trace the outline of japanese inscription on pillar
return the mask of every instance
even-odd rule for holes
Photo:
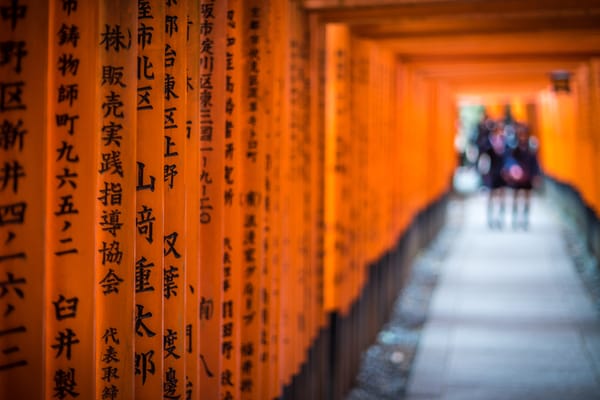
[[[47,295],[45,309],[47,314],[46,347],[47,356],[46,386],[52,389],[52,398],[93,397],[93,376],[89,373],[94,365],[93,322],[85,316],[94,314],[93,298],[88,295],[94,288],[95,271],[93,267],[95,259],[94,244],[89,238],[94,236],[96,199],[95,182],[95,146],[90,142],[94,136],[100,137],[100,133],[91,131],[97,120],[94,110],[97,105],[95,90],[94,57],[87,54],[95,45],[96,37],[92,29],[81,29],[97,11],[93,4],[70,1],[55,1],[50,3],[54,9],[53,18],[50,22],[51,43],[49,53],[50,65],[48,107],[49,174],[47,219],[48,223]]]
[[[261,322],[259,313],[261,290],[261,270],[263,263],[263,253],[262,244],[263,232],[260,228],[263,222],[264,211],[262,207],[264,180],[264,156],[260,151],[264,125],[260,95],[261,61],[261,39],[262,10],[258,2],[251,2],[245,6],[244,25],[244,50],[247,61],[242,84],[243,92],[244,116],[245,120],[241,121],[244,149],[242,160],[243,172],[243,190],[239,198],[242,209],[241,229],[242,233],[241,245],[243,252],[242,263],[243,269],[241,309],[242,316],[240,358],[240,390],[242,398],[249,399],[260,395],[260,373],[262,365],[258,361],[261,346],[260,341]]]
[[[46,91],[47,60],[36,61],[36,57],[47,55],[47,42],[38,39],[32,32],[39,28],[43,33],[47,28],[48,5],[24,0],[1,0],[0,5],[0,357],[0,386],[13,388],[10,394],[16,398],[41,398],[41,387],[33,387],[27,383],[33,381],[39,382],[44,380],[42,359],[43,345],[43,292],[45,273],[43,266],[45,237],[40,225],[44,223],[45,139],[47,128],[45,124],[46,113],[44,96],[40,95]]]
[[[223,295],[220,307],[222,320],[221,337],[221,359],[220,382],[221,398],[225,400],[231,400],[239,398],[239,377],[237,369],[239,364],[240,320],[238,304],[241,274],[238,270],[240,265],[240,247],[238,241],[241,235],[238,225],[241,216],[239,203],[235,203],[234,199],[239,197],[240,180],[238,176],[238,155],[242,150],[236,146],[241,146],[240,136],[239,115],[240,86],[241,72],[239,68],[241,47],[239,43],[241,2],[235,0],[228,3],[226,22],[225,67],[225,85],[224,162],[224,213],[225,229],[223,245]]]
[[[199,235],[200,225],[199,220],[200,210],[198,206],[200,181],[194,178],[200,176],[199,154],[198,150],[200,133],[199,108],[200,101],[199,94],[200,60],[198,56],[201,40],[200,30],[202,26],[200,17],[201,7],[200,0],[187,3],[186,44],[186,102],[185,106],[186,120],[186,149],[184,162],[186,174],[185,197],[186,210],[185,227],[186,236],[184,280],[185,302],[184,320],[185,328],[184,346],[185,370],[185,399],[197,398],[201,392],[203,397],[209,394],[199,384],[200,369],[199,350],[199,321],[198,316],[199,296],[200,262],[201,256]]]
[[[221,324],[222,316],[219,310],[223,294],[223,266],[224,209],[223,192],[225,185],[223,180],[224,158],[223,150],[225,145],[223,130],[225,123],[225,61],[227,2],[214,0],[202,0],[200,8],[200,22],[199,27],[200,41],[196,57],[199,62],[198,96],[199,102],[199,135],[197,144],[199,149],[199,199],[198,208],[200,266],[198,309],[199,314],[198,327],[200,339],[199,344],[199,382],[202,392],[208,397],[219,397],[221,382],[219,378],[222,340]]]
[[[135,290],[135,303],[139,318],[135,338],[135,366],[136,398],[143,399],[160,393],[163,388],[163,364],[161,357],[163,342],[162,333],[163,307],[163,243],[164,231],[163,227],[164,183],[163,176],[164,166],[163,151],[165,140],[163,127],[164,111],[163,83],[164,79],[164,35],[165,5],[164,0],[137,0],[137,118],[136,181],[136,223]]]
[[[187,142],[186,121],[187,74],[186,49],[187,25],[187,2],[179,0],[165,0],[164,39],[164,162],[165,208],[163,250],[164,261],[163,278],[164,311],[163,342],[163,356],[164,365],[163,382],[163,399],[181,399],[185,393],[185,321],[181,311],[185,309],[186,288],[185,279],[187,236],[186,238],[185,185],[185,162]]]
[[[105,399],[133,399],[133,379],[134,363],[133,345],[134,335],[147,334],[144,318],[150,314],[144,307],[123,308],[123,304],[134,304],[135,272],[135,192],[137,177],[135,159],[137,82],[135,69],[137,53],[137,10],[123,8],[118,0],[104,2],[100,5],[97,43],[99,55],[99,69],[97,79],[99,102],[98,110],[100,122],[97,167],[98,176],[96,201],[97,211],[97,233],[96,237],[97,265],[97,318],[96,331],[97,397]],[[146,372],[153,361],[150,357],[145,360]],[[135,363],[136,370],[140,364],[136,358]]]

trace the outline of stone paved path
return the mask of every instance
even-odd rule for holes
[[[484,197],[477,196],[465,202],[464,223],[449,252],[441,269],[438,285],[434,291],[429,312],[409,379],[406,398],[410,400],[600,400],[600,317],[584,288],[569,256],[555,215],[544,201],[534,200],[529,230],[491,230],[486,226]]]

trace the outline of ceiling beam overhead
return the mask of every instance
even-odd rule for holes
[[[305,0],[304,5],[310,11],[316,13],[326,22],[337,22],[350,24],[381,23],[391,22],[409,18],[456,15],[470,16],[490,14],[495,15],[523,15],[535,13],[562,15],[569,13],[597,14],[600,7],[600,0],[579,0],[575,1],[555,0],[470,0],[406,1],[398,0],[394,1],[374,0],[352,1],[315,1]]]
[[[508,96],[512,93],[525,94],[531,98],[550,86],[551,71],[562,70],[574,73],[590,59],[600,57],[600,0],[345,0],[304,0],[304,4],[311,14],[324,23],[339,23],[348,25],[354,37],[368,40],[394,54],[398,62],[407,66],[418,75],[447,85],[456,93],[470,95]]]
[[[582,53],[538,54],[533,53],[525,54],[513,54],[508,52],[500,54],[486,54],[484,55],[475,53],[469,54],[440,54],[412,55],[402,54],[397,56],[398,61],[415,64],[425,65],[448,64],[459,64],[463,63],[472,64],[482,64],[482,66],[501,63],[512,63],[520,65],[524,63],[531,63],[563,65],[578,64],[587,61],[590,57],[590,53]]]
[[[478,54],[484,56],[511,54],[515,55],[542,54],[550,56],[564,54],[585,56],[590,55],[597,55],[600,50],[600,30],[583,30],[555,31],[550,30],[537,32],[522,32],[514,31],[502,33],[463,35],[443,35],[432,37],[383,39],[376,41],[398,54],[408,56],[445,55],[449,56],[458,55]]]
[[[450,34],[455,35],[480,34],[487,33],[504,33],[513,31],[526,32],[542,31],[551,29],[555,31],[566,30],[598,29],[600,25],[600,13],[589,15],[590,14],[539,16],[523,15],[510,17],[494,15],[485,15],[477,17],[456,16],[432,17],[405,19],[391,23],[357,24],[353,26],[352,32],[359,36],[372,39],[409,38],[446,35]]]

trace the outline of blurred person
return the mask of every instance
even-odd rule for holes
[[[506,179],[509,185],[513,190],[512,227],[516,230],[519,226],[524,229],[528,229],[529,222],[530,202],[531,192],[534,187],[538,187],[540,183],[540,169],[537,154],[537,141],[531,137],[527,126],[519,123],[516,127],[516,137],[517,143],[510,156],[511,161],[507,166],[506,175]]]
[[[503,224],[505,207],[504,190],[506,183],[502,172],[507,154],[504,132],[504,128],[502,123],[495,123],[494,128],[488,136],[487,141],[479,160],[478,167],[482,175],[484,184],[489,190],[487,209],[487,221],[490,228],[502,228]]]
[[[487,113],[487,112],[484,108],[479,122],[477,126],[477,136],[475,140],[475,144],[478,150],[478,155],[482,154],[488,150],[490,146],[489,138],[495,129],[496,123]]]
[[[518,141],[516,131],[516,125],[515,123],[511,123],[509,124],[505,124],[504,127],[504,133],[505,141],[507,148],[511,151],[517,147],[518,143]]]

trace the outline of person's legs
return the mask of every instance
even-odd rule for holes
[[[515,187],[513,190],[513,194],[512,213],[512,225],[513,229],[517,229],[518,227],[518,222],[519,194],[519,189]]]
[[[493,216],[494,212],[494,195],[495,189],[491,187],[490,186],[488,194],[487,211],[487,221],[489,228],[494,228],[494,220]]]
[[[522,226],[524,229],[528,229],[529,221],[528,223],[529,218],[530,202],[531,190],[529,189],[523,189],[523,203],[524,201],[523,210],[523,217]]]
[[[497,221],[497,227],[501,229],[503,225],[504,220],[505,204],[504,188],[500,186],[497,190],[497,200],[499,204],[499,213]]]

